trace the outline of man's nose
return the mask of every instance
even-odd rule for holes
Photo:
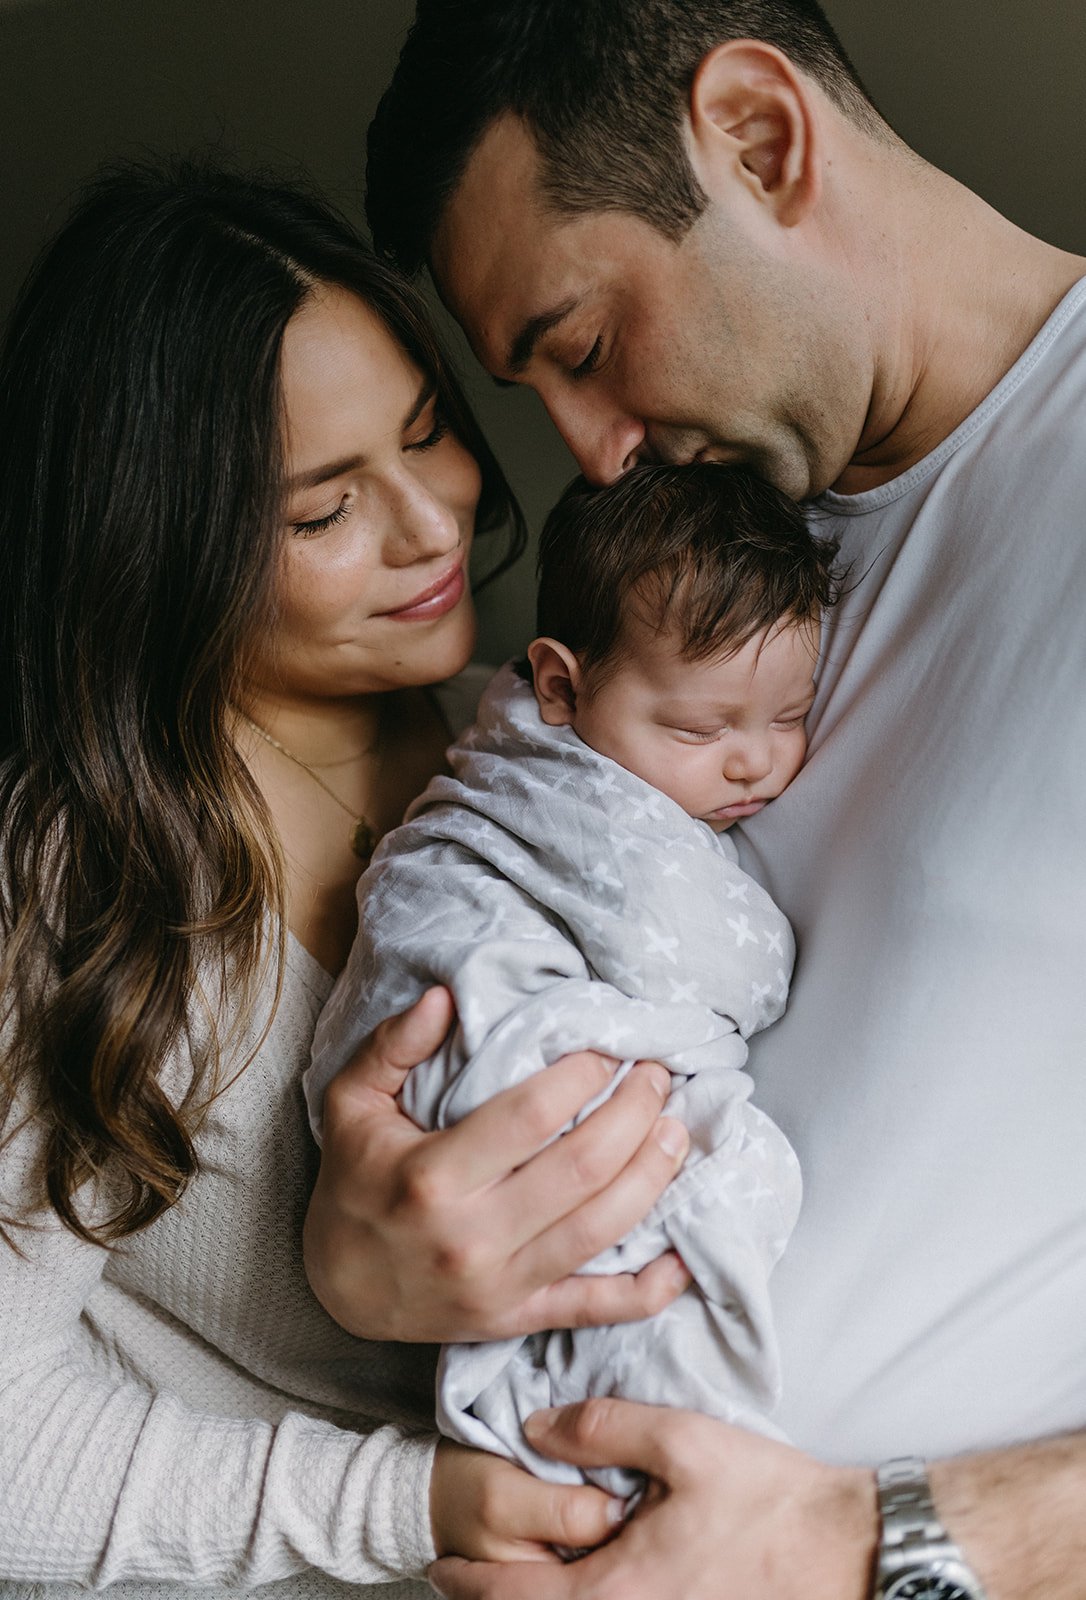
[[[561,436],[575,458],[582,473],[590,482],[602,486],[612,484],[637,463],[645,442],[645,426],[636,418],[602,406],[576,399],[543,395],[544,403]]]

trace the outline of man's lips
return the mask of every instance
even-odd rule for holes
[[[426,620],[443,615],[455,607],[463,596],[465,585],[464,565],[462,559],[453,565],[437,580],[415,596],[404,605],[378,614],[396,620]]]
[[[680,437],[672,440],[654,437],[650,432],[645,436],[646,460],[655,464],[680,467],[710,463],[721,465],[737,465],[740,459],[739,451],[722,444],[710,442],[699,443],[694,439]]]

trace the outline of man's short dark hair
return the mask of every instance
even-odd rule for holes
[[[674,633],[680,654],[693,661],[733,653],[782,619],[815,620],[840,597],[843,578],[836,565],[838,542],[812,537],[800,505],[746,469],[708,463],[680,467],[639,466],[608,487],[598,490],[579,477],[566,490],[547,518],[540,540],[537,633],[556,639],[575,653],[585,669],[598,672],[620,663],[625,643],[623,625],[632,608],[655,630]]]
[[[615,209],[635,213],[672,238],[682,237],[707,203],[688,160],[680,126],[699,61],[720,42],[751,37],[776,46],[852,119],[872,132],[886,130],[823,11],[813,0],[420,0],[393,79],[369,130],[367,209],[375,246],[412,274],[427,260],[435,230],[477,143],[496,118],[511,112],[523,120],[539,147],[543,197],[561,214]]]

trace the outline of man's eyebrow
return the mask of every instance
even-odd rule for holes
[[[506,370],[518,376],[526,368],[540,339],[570,315],[578,303],[577,298],[571,298],[548,311],[536,315],[525,322],[512,341],[505,364]]]
[[[287,487],[290,493],[319,486],[347,472],[355,470],[364,464],[365,456],[357,454],[326,463],[298,475],[290,480]],[[417,394],[401,424],[401,432],[405,432],[412,427],[436,393],[436,384],[432,378],[424,377]]]

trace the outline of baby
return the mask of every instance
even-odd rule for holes
[[[659,1316],[643,1322],[444,1348],[438,1375],[438,1426],[453,1438],[507,1455],[548,1478],[579,1482],[581,1472],[535,1454],[521,1428],[533,1410],[600,1394],[691,1407],[769,1433],[780,1377],[766,1281],[792,1230],[801,1198],[797,1160],[782,1133],[750,1103],[746,1038],[782,1014],[794,955],[790,927],[768,896],[739,866],[727,829],[778,797],[802,766],[822,613],[838,596],[834,546],[813,540],[796,505],[744,471],[708,466],[636,469],[602,492],[575,482],[548,517],[540,549],[539,632],[524,663],[502,669],[485,692],[477,722],[449,752],[452,775],[436,779],[377,853],[360,886],[360,935],[318,1026],[307,1090],[315,1127],[326,1082],[376,1024],[438,982],[452,989],[459,1021],[436,1056],[410,1073],[402,1103],[421,1127],[448,1127],[494,1094],[574,1050],[595,1049],[623,1061],[614,1083],[635,1057],[660,1059],[674,1075],[668,1110],[691,1130],[687,1163],[642,1224],[583,1270],[596,1273],[633,1271],[674,1248],[693,1274],[693,1285]],[[636,1489],[635,1476],[610,1468],[589,1476],[615,1494]]]

